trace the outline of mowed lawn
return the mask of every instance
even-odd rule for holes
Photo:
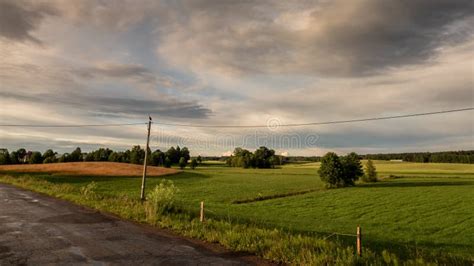
[[[325,189],[317,174],[318,163],[286,165],[279,169],[251,169],[229,168],[217,163],[209,163],[196,169],[165,177],[172,180],[179,189],[178,199],[181,204],[198,213],[199,201],[204,201],[208,215],[232,221],[249,222],[299,232],[328,236],[334,233],[354,234],[358,224],[363,228],[364,243],[373,249],[388,249],[402,254],[415,248],[423,250],[442,251],[470,258],[474,252],[474,165],[458,164],[425,164],[375,161],[380,177],[392,177],[373,184],[359,184],[355,187],[336,189]],[[92,181],[98,184],[99,193],[111,195],[126,195],[139,197],[140,179],[136,177],[76,177],[40,175],[49,181],[83,186]],[[298,192],[312,190],[308,193],[241,204],[232,204],[236,200],[254,199],[267,196]],[[163,177],[149,177],[147,184],[149,189],[160,182]],[[332,238],[351,243],[355,241],[352,237],[333,235]]]

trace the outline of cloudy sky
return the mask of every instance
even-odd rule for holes
[[[262,144],[291,155],[319,155],[327,151],[368,153],[373,152],[428,151],[474,149],[474,120],[472,111],[422,117],[348,124],[283,128],[279,124],[353,119],[454,109],[474,106],[474,16],[472,0],[424,0],[382,1],[378,0],[256,1],[197,0],[179,1],[163,1],[115,0],[111,1],[63,0],[42,1],[0,0],[0,124],[27,124],[42,125],[127,123],[146,122],[149,113],[155,122],[206,125],[270,125],[269,128],[250,129],[234,128],[191,128],[154,124],[152,130],[151,149],[162,148],[177,144],[190,147],[193,154],[220,155],[240,146],[252,149]],[[78,145],[85,151],[102,147],[124,149],[136,144],[144,144],[147,126],[143,125],[117,127],[45,128],[0,127],[0,146],[10,149],[24,148],[43,151],[50,147],[60,151],[69,151]]]

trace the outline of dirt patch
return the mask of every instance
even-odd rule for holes
[[[60,175],[78,175],[101,176],[141,176],[143,171],[143,166],[134,164],[110,162],[74,162],[70,163],[35,164],[13,165],[0,165],[0,172],[32,173],[48,173]],[[150,166],[147,169],[147,176],[159,176],[177,173],[179,171],[175,169]]]

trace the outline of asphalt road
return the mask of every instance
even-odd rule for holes
[[[108,265],[112,264],[127,265],[233,265],[267,264],[254,257],[232,253],[215,246],[192,240],[188,240],[165,231],[146,226],[139,225],[96,212],[70,203],[7,185],[0,184],[0,265],[17,265],[21,264],[34,265],[54,264],[71,265]]]

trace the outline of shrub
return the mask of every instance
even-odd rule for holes
[[[173,207],[174,203],[175,196],[178,190],[174,185],[172,181],[168,180],[163,180],[160,184],[155,187],[152,191],[147,194],[147,200],[145,205],[146,215],[148,220],[152,222],[156,222],[160,216],[171,211]]]
[[[86,198],[87,199],[93,199],[97,196],[96,195],[97,184],[93,181],[88,184],[80,188],[80,194]]]
[[[192,159],[190,163],[190,167],[191,169],[195,169],[197,167],[198,163],[196,159]]]
[[[365,174],[363,177],[363,181],[366,182],[376,182],[377,180],[377,174],[376,169],[372,161],[372,160],[369,159],[366,164],[365,170]]]

